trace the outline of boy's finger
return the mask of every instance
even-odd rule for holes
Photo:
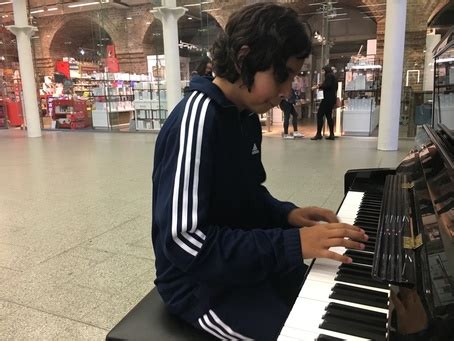
[[[349,257],[339,254],[338,253],[326,250],[323,255],[324,258],[332,259],[340,262],[349,264],[352,263],[352,259]]]
[[[333,211],[326,209],[317,207],[313,209],[314,211],[314,215],[313,219],[318,219],[318,221],[324,221],[328,223],[339,223],[339,221],[336,215]]]
[[[324,225],[330,230],[344,230],[346,229],[354,231],[363,231],[361,228],[356,226],[344,223],[331,223]]]
[[[364,250],[365,246],[364,244],[352,240],[341,238],[330,238],[329,240],[328,238],[327,246],[330,247],[343,246],[343,247],[351,249]]]
[[[302,225],[300,226],[305,227],[309,227],[319,224],[319,222],[317,221],[315,221],[308,219],[303,218],[301,221]]]
[[[364,231],[358,228],[350,228],[346,227],[344,228],[332,229],[330,232],[329,237],[332,238],[348,238],[361,241],[365,241],[368,240],[368,236],[366,235]]]

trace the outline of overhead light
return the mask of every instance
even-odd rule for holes
[[[132,20],[134,18],[130,17],[126,17],[127,20]]]
[[[0,5],[5,5],[10,4],[13,2],[11,1],[7,1],[5,2],[0,2]]]
[[[43,13],[44,11],[44,9],[40,9],[38,10],[30,11],[30,14]]]
[[[313,6],[324,5],[328,4],[325,2],[320,2],[316,3],[312,3],[308,5],[310,6]],[[331,6],[332,4],[336,4],[339,2],[337,1],[332,1],[330,2]]]
[[[361,7],[359,8],[364,7],[373,7],[380,6],[384,6],[387,4],[385,3],[380,3],[382,4],[377,4],[361,5],[355,7]]]
[[[329,22],[340,21],[347,21],[352,19],[348,18],[338,18],[336,19],[329,19]]]
[[[47,11],[55,11],[59,9],[56,7],[52,7],[54,8],[48,8]]]
[[[356,66],[351,66],[350,70],[351,69],[380,69],[383,67],[380,65],[354,65]]]
[[[188,19],[189,20],[193,20],[193,18],[189,16]]]
[[[73,4],[66,6],[69,8],[74,8],[87,6],[94,5],[98,5],[100,4],[97,0],[96,2],[80,3]]]
[[[150,25],[152,23],[149,21],[145,23],[148,25]]]
[[[82,55],[86,54],[85,53],[84,49],[80,49],[79,53]]]
[[[444,58],[438,59],[437,58],[436,63],[441,63],[450,62],[454,61],[454,57],[447,57],[449,58]]]

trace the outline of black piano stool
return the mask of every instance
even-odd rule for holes
[[[107,341],[132,340],[143,341],[181,341],[185,340],[202,341],[215,340],[210,335],[199,330],[187,323],[170,314],[164,304],[156,288],[154,288],[109,332],[106,338]]]

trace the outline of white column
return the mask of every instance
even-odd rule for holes
[[[383,74],[381,95],[380,114],[378,142],[378,150],[398,150],[399,121],[403,71],[403,64],[405,40],[405,32],[407,0],[387,0],[386,5],[386,13]]]
[[[423,91],[433,91],[434,73],[434,69],[433,50],[438,43],[441,39],[441,34],[431,34],[426,35],[426,46],[425,59],[424,72],[424,76]]]
[[[177,24],[179,18],[188,10],[182,7],[176,7],[176,0],[163,0],[163,7],[155,8],[154,16],[162,22],[163,28],[163,36],[165,60],[166,83],[167,101],[167,114],[170,114],[171,111],[180,100],[182,91],[181,86],[180,71],[178,27]]]
[[[27,7],[26,6],[27,1],[23,0],[18,1],[13,1],[13,8],[15,23],[15,25],[7,27],[16,37],[20,68],[21,80],[23,92],[23,98],[25,110],[25,115],[27,126],[27,131],[28,137],[41,137],[41,127],[38,106],[37,92],[30,38],[36,29],[35,27],[28,25]]]

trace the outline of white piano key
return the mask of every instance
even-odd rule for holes
[[[349,191],[346,195],[342,204],[338,211],[337,216],[344,219],[352,219],[356,218],[356,215],[360,206],[362,199],[364,195],[364,192],[357,192]]]
[[[322,317],[325,313],[325,303],[304,298],[298,297],[281,333],[298,339],[298,335],[302,336],[306,333],[309,332],[311,336],[315,334],[324,334],[348,340],[368,340],[365,339],[346,334],[335,332],[320,328],[319,326],[323,321]],[[299,340],[305,340],[307,339],[301,338]]]
[[[332,331],[318,328],[313,331],[307,331],[290,327],[284,326],[281,332],[281,335],[278,339],[278,341],[296,341],[294,340],[303,341],[315,340],[322,334],[334,337],[351,341],[362,341],[369,340],[363,338]]]
[[[349,306],[363,309],[376,312],[388,314],[388,309],[385,309],[352,302],[341,300],[329,298],[329,296],[335,283],[324,282],[318,281],[306,280],[302,289],[299,294],[299,298],[300,297],[312,300],[316,300],[325,303],[325,307],[329,302],[337,303]],[[351,290],[354,292],[354,289]]]

